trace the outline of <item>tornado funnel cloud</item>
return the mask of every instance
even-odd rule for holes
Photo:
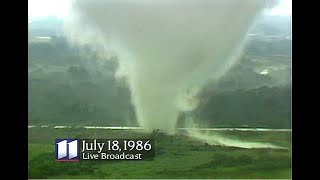
[[[89,43],[93,46],[99,46],[103,55],[116,54],[119,62],[119,67],[116,76],[126,78],[131,91],[132,99],[139,124],[144,129],[150,131],[157,129],[170,134],[174,134],[179,112],[184,111],[190,111],[197,106],[196,94],[208,79],[217,79],[226,72],[237,59],[246,33],[256,16],[264,5],[264,1],[258,0],[154,0],[79,0],[73,2],[71,15],[66,26],[70,39],[78,43]]]

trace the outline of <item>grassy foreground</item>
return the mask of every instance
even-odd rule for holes
[[[66,129],[40,128],[30,128],[28,134],[29,139],[28,148],[28,170],[30,179],[34,178],[71,179],[97,178],[102,179],[112,179],[116,178],[129,179],[137,178],[150,179],[154,178],[177,179],[183,178],[206,179],[291,179],[291,132],[247,132],[243,131],[221,132],[213,132],[225,136],[244,140],[264,142],[268,142],[289,148],[287,149],[246,149],[233,147],[211,146],[195,140],[183,135],[182,133],[174,136],[168,136],[161,134],[150,134],[128,130],[88,130],[80,128]],[[93,161],[67,162],[55,162],[54,141],[57,138],[99,138],[103,139],[116,138],[148,138],[155,138],[155,158],[151,161]]]

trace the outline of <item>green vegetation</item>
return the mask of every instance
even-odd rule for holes
[[[287,86],[279,87],[274,87],[270,88],[265,86],[260,88],[244,91],[245,90],[231,91],[227,91],[216,94],[208,92],[201,97],[202,102],[199,107],[194,111],[200,121],[198,124],[203,124],[203,127],[209,126],[210,127],[239,127],[245,125],[250,127],[281,128],[291,128],[291,87]]]
[[[31,128],[29,131],[29,140],[28,151],[29,161],[28,165],[29,169],[29,178],[68,178],[72,179],[81,178],[142,178],[146,179],[157,178],[227,178],[245,178],[291,179],[291,132],[247,132],[241,131],[219,132],[220,135],[245,140],[264,142],[269,142],[289,148],[287,149],[245,149],[233,147],[211,146],[202,142],[197,141],[186,136],[181,132],[174,136],[169,136],[161,134],[149,134],[135,131],[121,130],[86,130],[82,128],[64,129],[40,128]],[[151,161],[81,161],[77,163],[73,162],[55,162],[54,139],[57,138],[129,138],[145,138],[147,137],[155,139],[155,158]]]

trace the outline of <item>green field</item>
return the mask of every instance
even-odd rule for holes
[[[138,178],[149,179],[155,178],[178,179],[182,178],[205,179],[226,179],[230,178],[235,179],[291,179],[291,132],[264,132],[242,131],[217,131],[213,133],[227,137],[247,141],[269,142],[286,148],[288,149],[247,149],[232,147],[216,146],[212,146],[185,136],[182,132],[173,136],[169,136],[159,133],[148,134],[131,130],[101,130],[77,128],[69,129],[37,128],[30,128],[28,134],[28,168],[29,178],[76,179],[90,178],[109,179],[119,178],[128,179]],[[153,160],[145,161],[93,161],[67,162],[55,162],[54,141],[57,138],[106,138],[154,138],[155,142],[155,156]]]

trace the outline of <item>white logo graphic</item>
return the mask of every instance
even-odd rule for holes
[[[69,143],[68,140],[63,140],[57,143],[56,142],[57,160],[70,160],[77,157],[78,155],[78,140],[69,141]]]

